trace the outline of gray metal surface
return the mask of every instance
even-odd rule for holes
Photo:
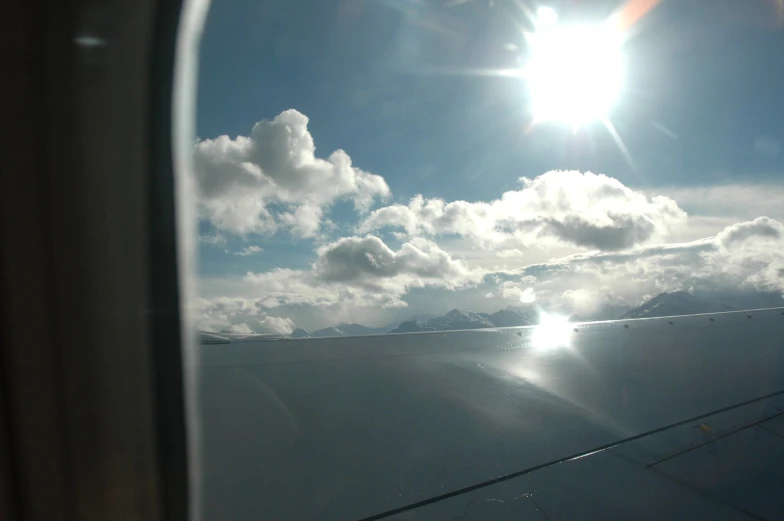
[[[205,519],[242,519],[357,520],[592,449],[709,412],[784,390],[784,317],[779,310],[748,312],[580,325],[566,347],[545,347],[531,343],[537,328],[528,328],[214,345],[203,346],[200,390],[204,507]],[[641,458],[660,458],[687,445],[695,430],[687,425],[689,431],[625,454],[608,452],[546,468],[518,479],[557,479],[565,485],[544,491],[543,484],[531,497],[546,510],[573,519],[574,508],[616,507],[619,520],[632,510],[656,503],[644,489],[659,486],[685,512],[704,512],[699,518],[742,519],[734,508],[703,506],[717,503],[646,469]],[[533,491],[524,487],[511,491],[512,479],[503,483],[514,495],[496,498],[486,488],[475,491],[476,504],[467,510],[466,496],[426,506],[450,510],[428,517],[416,517],[415,510],[391,517],[402,519],[446,519],[462,516],[493,517],[481,509],[518,509],[517,516],[540,514],[531,498],[514,506],[498,503]],[[726,430],[769,412],[779,397],[716,421]],[[608,473],[605,483],[619,481],[640,494],[597,489],[593,473]],[[563,491],[582,488],[587,492],[564,495]]]
[[[774,399],[766,399],[715,415],[669,429],[663,432],[626,443],[612,450],[645,465],[653,465],[671,458],[683,452],[732,434],[751,425],[759,424],[763,425],[770,421],[782,420],[782,409],[776,408]]]
[[[419,521],[439,519],[459,521],[498,521],[649,520],[653,521],[674,520],[748,521],[756,518],[732,506],[713,499],[704,494],[683,486],[669,478],[621,458],[609,451],[546,468],[534,473],[488,489],[450,499],[390,518],[394,520]]]
[[[784,415],[771,419],[760,424],[760,427],[780,436],[784,437]]]
[[[755,426],[696,449],[654,467],[658,472],[707,495],[733,505],[761,519],[772,520],[783,519],[784,513],[784,439],[761,428]]]
[[[519,477],[475,490],[394,516],[389,519],[414,521],[433,519],[500,521],[540,520],[675,519],[760,519],[754,508],[748,508],[751,502],[761,500],[768,511],[783,512],[776,507],[777,489],[782,484],[776,479],[777,469],[770,473],[763,467],[757,474],[764,487],[751,482],[752,492],[746,490],[747,484],[738,482],[739,468],[733,468],[730,478],[712,473],[697,461],[705,459],[698,454],[679,462],[674,473],[668,471],[668,465],[658,459],[641,460],[640,455],[646,455],[645,449],[662,449],[667,462],[703,448],[709,457],[726,465],[737,465],[738,456],[760,460],[771,456],[770,464],[777,465],[777,455],[784,447],[784,436],[779,445],[768,443],[749,452],[750,443],[740,443],[741,451],[728,449],[713,443],[784,418],[784,411],[770,407],[771,400],[762,400],[700,419],[695,425],[685,424],[579,458],[548,466]],[[733,490],[730,494],[706,487],[678,471],[683,465],[699,476],[713,476],[709,483],[719,483]],[[760,420],[771,415],[775,417],[764,422]]]

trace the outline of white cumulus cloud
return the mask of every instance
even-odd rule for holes
[[[500,284],[500,296],[505,299],[512,300],[516,302],[527,303],[531,303],[536,301],[536,294],[532,285],[536,282],[536,278],[531,276],[526,276],[517,281],[506,280]]]
[[[548,238],[577,246],[608,251],[625,249],[647,242],[652,238],[665,236],[672,228],[684,222],[687,216],[674,200],[663,196],[650,196],[628,188],[619,181],[606,175],[571,171],[551,171],[533,179],[521,178],[523,188],[506,192],[498,199],[487,202],[446,201],[439,199],[427,199],[419,195],[411,199],[408,205],[396,204],[375,210],[358,226],[361,233],[387,228],[403,229],[409,237],[420,236],[456,235],[471,238],[479,247],[512,250],[515,245],[531,245]]]
[[[297,304],[324,307],[338,305],[377,307],[402,307],[407,304],[401,298],[412,289],[426,287],[452,289],[463,288],[480,282],[483,274],[480,270],[468,268],[462,261],[455,259],[432,241],[418,237],[401,245],[397,251],[390,248],[378,236],[361,237],[347,237],[321,247],[317,251],[317,257],[310,270],[294,270],[281,268],[261,273],[248,273],[244,279],[264,294],[267,307]]]
[[[292,109],[283,112],[271,120],[262,120],[254,125],[249,135],[232,138],[225,135],[197,142],[194,149],[194,172],[202,215],[218,229],[240,235],[250,233],[271,233],[283,227],[296,235],[310,237],[317,235],[327,208],[338,200],[352,200],[357,211],[366,212],[376,198],[389,196],[389,187],[381,176],[366,172],[354,166],[348,154],[342,150],[336,150],[325,158],[316,157],[314,140],[308,129],[308,117]]]

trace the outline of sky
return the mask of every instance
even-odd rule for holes
[[[713,295],[781,292],[784,284],[784,108],[780,101],[784,86],[784,4],[779,0],[665,0],[532,2],[524,0],[212,0],[201,44],[193,176],[197,187],[199,214],[200,328],[217,331],[289,333],[295,327],[314,329],[350,321],[377,327],[423,313],[438,314],[453,308],[489,312],[511,305],[535,303],[587,314],[609,304],[637,305],[658,292],[683,289]],[[542,121],[532,67],[542,29],[542,7],[558,14],[558,27],[590,27],[607,34],[610,20],[626,20],[616,32],[621,60],[619,93],[601,117],[586,122]],[[578,65],[547,79],[547,101],[561,108],[606,79],[588,32],[581,42],[560,40]]]

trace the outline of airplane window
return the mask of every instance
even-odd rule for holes
[[[783,191],[776,177],[782,166],[782,130],[776,106],[784,77],[778,71],[781,11],[777,2],[711,6],[657,1],[531,3],[508,1],[293,2],[213,0],[201,44],[194,170],[199,206],[199,327],[218,334],[310,337],[518,325],[537,322],[540,308],[579,321],[673,315],[780,305]]]
[[[431,445],[393,444],[379,461],[410,479],[426,473],[426,489],[397,489],[383,476],[351,480],[368,439],[395,439],[412,421],[385,391],[388,381],[406,381],[405,400],[421,400],[442,388],[426,379],[438,370],[429,357],[410,370],[383,372],[384,357],[361,369],[338,360],[439,351],[441,344],[470,351],[470,342],[450,332],[535,326],[535,333],[509,337],[534,353],[568,352],[584,335],[580,327],[602,321],[679,316],[781,307],[784,287],[784,122],[780,100],[784,87],[784,4],[778,1],[559,0],[211,0],[199,46],[196,108],[189,171],[197,212],[198,290],[191,306],[201,341],[203,390],[204,512],[207,519],[362,519],[470,483],[442,484],[440,474],[417,464]],[[382,434],[353,416],[350,424],[330,424],[330,413],[353,407],[372,388],[379,412],[394,409],[394,419]],[[511,408],[489,419],[477,387],[466,386],[459,398],[474,404],[443,432],[473,432],[477,416],[493,422],[514,413]],[[596,330],[621,340],[644,330],[644,321]],[[552,382],[528,365],[508,373],[540,387]],[[339,391],[320,381],[324,370],[351,383]],[[320,439],[341,450],[329,454],[307,435],[319,424]],[[667,339],[673,340],[683,326],[679,318],[665,320]],[[252,456],[259,446],[285,458],[262,461]],[[348,445],[340,441],[359,429],[371,430]],[[435,411],[459,399],[445,392]],[[700,327],[723,327],[720,319],[704,318]],[[501,461],[495,459],[482,476],[490,480]],[[322,469],[350,469],[326,479]],[[492,373],[493,360],[473,364]]]

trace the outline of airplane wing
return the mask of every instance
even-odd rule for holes
[[[201,346],[202,505],[205,519],[275,520],[496,520],[653,519],[770,520],[784,518],[784,328],[784,308],[745,312],[565,325],[568,331],[546,332],[568,338],[557,347],[541,341],[542,331],[535,327],[212,345]]]

